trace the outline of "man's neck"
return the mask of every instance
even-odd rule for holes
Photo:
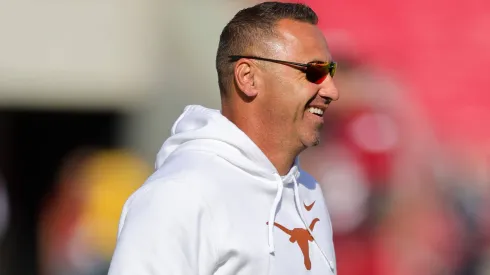
[[[246,116],[238,114],[235,112],[230,112],[230,110],[226,108],[222,108],[222,114],[232,122],[248,136],[262,151],[277,170],[280,175],[286,175],[294,164],[295,159],[302,150],[293,144],[288,144],[287,139],[283,139],[283,137],[273,133],[266,126],[262,124],[258,116]]]
[[[269,138],[265,137],[263,133],[267,133],[267,130],[265,128],[261,133],[254,130],[250,130],[245,127],[237,126],[243,131],[247,134],[252,141],[257,145],[277,170],[279,174],[283,176],[287,174],[293,165],[296,157],[299,154],[293,150],[287,149],[292,147],[278,142],[273,138]]]
[[[278,171],[278,173],[282,176],[286,175],[290,170],[294,163],[296,156],[296,155],[285,153],[286,152],[282,153],[282,155],[280,151],[276,151],[276,153],[267,150],[266,147],[261,148],[261,147],[262,146],[258,145],[260,149],[261,149],[271,162]]]

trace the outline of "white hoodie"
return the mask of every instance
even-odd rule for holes
[[[108,275],[138,275],[197,274],[202,275],[311,274],[320,275],[336,274],[334,249],[332,239],[332,227],[319,184],[309,175],[300,169],[297,161],[286,176],[281,177],[270,161],[248,136],[226,118],[217,110],[208,109],[201,106],[187,106],[172,128],[171,137],[163,144],[156,161],[156,172],[127,201],[123,209],[119,227],[118,239]]]

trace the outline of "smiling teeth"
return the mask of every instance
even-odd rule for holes
[[[323,115],[324,112],[321,109],[313,107],[312,107],[308,108],[308,110],[309,112],[314,114]]]

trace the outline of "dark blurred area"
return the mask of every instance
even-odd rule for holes
[[[9,228],[2,237],[2,267],[8,270],[13,274],[36,274],[37,252],[37,235],[39,228],[38,221],[42,214],[45,200],[50,198],[50,194],[56,187],[58,174],[67,154],[80,147],[109,148],[116,146],[115,137],[117,127],[118,117],[115,113],[82,113],[12,110],[2,110],[0,114],[2,138],[0,144],[1,159],[0,167],[3,174],[5,193],[4,199],[8,198],[9,219],[4,221],[9,223]],[[72,211],[76,203],[72,201],[67,210]]]
[[[170,127],[186,104],[199,104],[218,109],[220,104],[214,61],[219,34],[226,23],[239,9],[261,1],[243,0],[235,1],[213,0],[197,2],[186,1],[82,2],[32,2],[8,0],[0,3],[0,191],[0,275],[105,275],[115,244],[120,211],[126,199],[151,174],[156,153],[170,132]],[[301,164],[321,183],[332,220],[339,275],[447,275],[490,275],[490,216],[485,212],[490,206],[490,79],[487,75],[490,64],[490,3],[478,0],[459,2],[413,0],[408,2],[347,0],[343,1],[306,0],[320,16],[319,27],[323,30],[339,68],[334,80],[340,91],[340,100],[329,106],[321,144],[301,154]]]

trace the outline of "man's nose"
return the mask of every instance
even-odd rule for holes
[[[336,87],[333,78],[329,75],[321,85],[320,83],[320,88],[319,95],[323,98],[329,98],[333,101],[335,101],[339,99],[339,92]]]

